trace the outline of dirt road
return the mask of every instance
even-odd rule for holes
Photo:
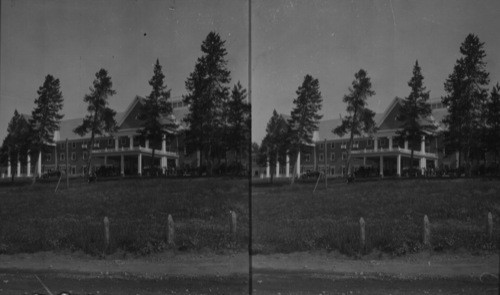
[[[341,255],[323,252],[305,253],[258,255],[252,257],[252,290],[254,294],[499,294],[498,281],[499,255],[476,256],[465,254],[436,254],[423,253],[397,258],[367,256],[359,259],[347,258]],[[31,294],[38,292],[48,294],[37,280],[35,273],[52,292],[69,291],[73,294],[146,294],[248,294],[249,288],[248,264],[250,258],[244,253],[219,255],[211,254],[183,254],[165,253],[143,258],[127,258],[109,257],[105,259],[97,259],[75,254],[67,255],[48,253],[37,253],[8,256],[0,255],[0,294]]]

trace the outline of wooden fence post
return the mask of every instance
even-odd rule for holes
[[[429,220],[427,215],[424,215],[424,219],[423,226],[424,224],[423,235],[423,244],[426,246],[430,246],[430,229]]]
[[[167,237],[167,241],[169,245],[175,245],[175,225],[172,217],[169,213],[168,218],[168,228]]]
[[[230,230],[232,235],[233,239],[236,239],[237,223],[237,216],[235,212],[231,210],[230,212],[231,216]]]
[[[365,237],[365,222],[362,216],[359,221],[360,229],[360,243],[362,251],[364,249],[365,249],[366,242]]]
[[[104,225],[105,248],[104,251],[105,252],[108,250],[110,241],[109,224],[109,220],[107,216],[105,216],[103,221]]]
[[[488,236],[491,241],[493,238],[493,219],[492,214],[490,211],[488,214],[487,220],[488,218]]]

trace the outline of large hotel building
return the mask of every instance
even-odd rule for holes
[[[186,154],[182,139],[181,132],[185,125],[182,120],[188,112],[188,108],[179,97],[172,100],[173,112],[171,116],[161,118],[162,121],[175,123],[179,127],[170,141],[165,140],[155,148],[154,160],[151,158],[153,146],[147,141],[141,141],[137,131],[142,127],[138,117],[145,100],[137,95],[124,112],[117,113],[115,117],[119,129],[114,134],[95,138],[94,146],[90,147],[90,134],[81,137],[72,131],[82,123],[83,118],[71,119],[61,121],[59,130],[55,132],[54,137],[55,146],[49,148],[50,152],[43,153],[37,163],[28,158],[27,165],[23,165],[18,161],[17,167],[11,167],[9,162],[8,167],[1,167],[0,173],[1,177],[22,176],[31,176],[36,171],[40,175],[54,170],[66,171],[67,162],[69,175],[84,175],[90,150],[92,148],[92,167],[107,167],[121,175],[140,175],[149,168],[154,161],[156,167],[160,166],[165,170],[174,169],[181,164],[185,167],[199,167],[198,154],[190,155]]]
[[[384,113],[377,113],[374,118],[378,130],[375,134],[356,137],[354,139],[351,157],[354,170],[361,167],[375,175],[386,176],[404,175],[410,166],[410,160],[411,150],[408,142],[397,140],[396,131],[401,128],[401,122],[396,119],[402,103],[401,98],[394,98]],[[275,177],[290,177],[293,173],[292,169],[296,169],[297,176],[312,171],[321,171],[332,177],[347,175],[347,147],[349,140],[348,135],[340,137],[333,133],[333,129],[341,124],[340,118],[320,121],[318,130],[313,133],[313,145],[304,147],[297,159],[296,163],[293,168],[288,157],[285,163],[277,163],[275,169],[268,167],[257,167],[254,158],[252,171],[253,177],[270,177],[270,173],[274,169]],[[419,167],[422,173],[433,168],[444,167],[455,168],[458,164],[458,153],[446,156],[440,132],[444,127],[441,121],[447,113],[446,107],[442,104],[440,98],[430,100],[432,112],[431,117],[424,119],[436,125],[436,131],[423,137],[418,145],[414,146],[414,167]]]

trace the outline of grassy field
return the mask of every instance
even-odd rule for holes
[[[285,253],[297,251],[320,250],[335,250],[348,255],[355,256],[372,252],[387,253],[394,255],[401,255],[420,251],[425,248],[422,242],[423,222],[424,215],[428,215],[431,225],[431,249],[435,251],[458,250],[476,253],[483,251],[494,251],[500,241],[500,181],[496,180],[465,179],[431,180],[420,179],[418,180],[382,180],[351,184],[337,182],[329,184],[328,190],[322,184],[313,195],[314,183],[282,184],[269,185],[253,183],[252,192],[252,252],[257,253]],[[359,220],[361,216],[366,222],[366,247],[362,250],[359,240]],[[487,234],[487,213],[492,212],[495,224],[492,241]]]
[[[106,252],[113,253],[120,251],[142,255],[173,249],[209,251],[213,252],[246,250],[248,245],[248,179],[215,178],[211,179],[160,179],[136,178],[111,180],[88,184],[79,179],[72,180],[68,190],[63,182],[58,192],[54,193],[56,182],[43,183],[39,182],[32,186],[25,184],[11,184],[6,181],[0,182],[0,253],[32,252],[54,250],[82,251],[94,255],[102,255],[104,247],[103,217],[107,216],[110,221],[110,246]],[[176,246],[167,245],[167,214],[172,214],[176,229]],[[236,211],[238,217],[237,236],[235,240],[230,235],[230,210]]]

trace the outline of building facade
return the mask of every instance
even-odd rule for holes
[[[18,163],[17,167],[3,167],[1,173],[2,177],[9,177],[13,174],[18,177],[25,176],[31,176],[36,171],[41,174],[57,170],[67,172],[72,176],[83,175],[87,168],[87,160],[92,150],[92,168],[105,167],[116,174],[125,175],[141,175],[153,167],[160,167],[165,171],[173,170],[181,165],[198,166],[196,155],[186,155],[183,144],[182,131],[185,127],[182,120],[188,111],[188,106],[179,99],[172,101],[173,114],[169,117],[164,116],[160,120],[165,123],[174,123],[178,126],[177,130],[172,131],[172,135],[168,140],[164,138],[161,144],[155,146],[147,141],[141,140],[137,131],[143,126],[138,117],[144,104],[144,98],[136,96],[124,112],[117,113],[115,117],[118,128],[117,132],[105,136],[95,137],[93,147],[90,146],[90,133],[82,137],[72,131],[83,122],[83,118],[65,120],[61,121],[59,130],[55,132],[54,137],[55,145],[49,147],[50,152],[43,153],[37,163],[32,163],[28,156],[27,166]],[[155,148],[154,158],[152,158],[152,152]]]
[[[407,141],[398,141],[396,132],[400,129],[402,124],[397,119],[402,102],[400,98],[395,98],[384,113],[375,115],[374,119],[378,130],[373,134],[354,137],[351,155],[351,164],[354,171],[362,167],[364,172],[369,175],[389,176],[404,175],[408,173],[409,167],[419,166],[421,173],[440,167],[457,167],[458,163],[457,155],[445,156],[443,142],[439,132],[443,130],[442,120],[447,113],[447,110],[438,98],[430,101],[432,111],[432,115],[426,119],[427,123],[436,124],[437,130],[423,137],[418,145],[411,147]],[[349,136],[340,137],[331,132],[342,123],[340,119],[322,120],[313,135],[313,144],[302,149],[297,159],[293,164],[287,156],[285,163],[277,163],[275,169],[267,167],[259,172],[262,177],[270,177],[271,170],[274,170],[275,177],[290,177],[293,173],[292,169],[296,169],[296,174],[300,175],[313,171],[320,171],[331,177],[341,177],[347,174],[347,163]],[[414,150],[414,163],[410,166],[411,148]],[[258,174],[256,169],[254,175]]]

